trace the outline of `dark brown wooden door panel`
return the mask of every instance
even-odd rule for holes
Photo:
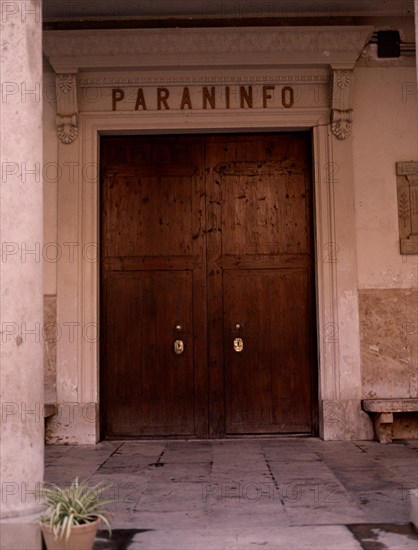
[[[231,434],[311,433],[315,423],[316,385],[310,135],[302,134],[258,134],[199,136],[145,136],[103,138],[101,144],[102,250],[101,263],[101,397],[105,437],[175,436],[220,437]],[[177,356],[172,349],[175,339],[184,341],[185,352]],[[243,341],[243,351],[233,349],[236,337]]]
[[[206,279],[204,238],[205,202],[203,181],[203,144],[192,138],[183,138],[181,143],[174,137],[119,137],[101,139],[102,273],[101,386],[104,430],[107,437],[184,435],[207,436],[206,332]],[[175,340],[184,341],[184,352],[176,356],[173,345]]]
[[[314,349],[313,262],[311,199],[311,164],[308,134],[266,135],[218,136],[206,138],[206,152],[208,208],[208,293],[215,298],[209,302],[209,347],[211,387],[212,435],[256,433],[312,433],[312,410]],[[245,345],[241,352],[234,351],[233,340],[240,337]]]
[[[189,255],[192,249],[192,239],[193,209],[191,177],[167,175],[155,176],[141,173],[141,166],[128,173],[122,173],[117,170],[108,170],[106,174],[109,184],[107,192],[107,222],[104,236],[107,247],[106,252],[109,258],[137,256],[144,257],[150,256],[157,257]],[[141,176],[131,174],[138,169]]]
[[[157,435],[194,435],[193,346],[192,273],[188,271],[141,271],[137,272],[110,272],[107,282],[108,308],[114,313],[108,322],[108,364],[112,366],[113,383],[107,387],[107,401],[109,409],[108,436]],[[184,352],[180,355],[174,354],[173,343],[179,337],[184,341]],[[175,327],[181,323],[182,328],[181,335],[177,335]]]
[[[305,433],[311,431],[310,378],[309,364],[308,332],[309,275],[305,270],[283,270],[279,273],[273,269],[224,271],[224,321],[225,349],[224,353],[225,379],[226,433]],[[237,337],[243,340],[243,351],[234,351],[234,341]]]

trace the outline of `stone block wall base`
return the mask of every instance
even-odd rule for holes
[[[374,435],[373,424],[368,414],[361,410],[361,399],[355,400],[323,400],[320,404],[320,417],[322,420],[320,427],[320,435],[323,440],[374,440]]]
[[[45,434],[45,438],[46,444],[95,444],[98,439],[98,410],[97,403],[89,402],[91,403],[57,403],[57,414],[46,419]]]
[[[417,531],[418,531],[418,489],[415,489],[410,491],[410,520],[411,522],[414,526]]]
[[[61,336],[58,331],[56,314],[57,300],[56,295],[44,295],[44,324],[43,328],[44,344],[44,395],[46,404],[56,402],[57,398],[56,381],[56,368],[57,340]]]
[[[57,414],[46,419],[46,425],[45,436],[47,444],[95,444],[98,440],[98,404],[92,403],[65,403],[57,404],[58,410]],[[355,400],[323,400],[320,405],[320,437],[326,440],[374,440],[373,424],[369,415],[361,410],[361,399]],[[408,430],[409,436],[401,436],[394,434],[394,438],[413,437],[410,421]]]

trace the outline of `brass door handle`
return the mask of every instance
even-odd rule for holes
[[[243,339],[239,337],[236,337],[233,341],[233,345],[234,351],[238,353],[243,351],[244,347]],[[242,325],[240,323],[236,323],[235,326],[236,332],[237,330],[239,335],[239,331],[242,329]]]
[[[184,351],[184,341],[178,338],[174,342],[173,346],[174,352],[177,355],[181,355]],[[182,325],[178,324],[176,324],[174,328],[174,329],[178,334],[179,337],[183,329]]]

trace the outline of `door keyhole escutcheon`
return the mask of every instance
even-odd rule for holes
[[[242,352],[244,347],[243,340],[240,338],[235,338],[233,342],[234,350],[236,352]]]
[[[174,353],[177,355],[181,355],[184,351],[184,342],[181,340],[175,340],[174,343]]]

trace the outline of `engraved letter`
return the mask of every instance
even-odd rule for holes
[[[123,100],[125,95],[123,90],[121,89],[112,89],[112,110],[115,111],[116,111],[116,103]]]
[[[135,110],[139,110],[139,106],[143,106],[142,107],[143,110],[147,110],[147,109],[143,92],[142,88],[139,88],[137,93],[137,97],[135,106]]]
[[[187,108],[192,109],[192,107],[190,95],[188,87],[184,87],[183,92],[180,108],[183,109],[187,104]]]
[[[283,107],[288,108],[292,107],[294,103],[294,92],[293,88],[289,86],[285,86],[284,88],[283,86],[281,97],[282,95],[282,103]]]
[[[248,107],[251,108],[253,107],[252,90],[252,86],[248,86],[248,92],[246,91],[244,86],[240,86],[240,107],[244,109],[244,101],[246,102]]]
[[[263,89],[263,108],[266,108],[267,106],[267,101],[268,99],[272,99],[272,95],[268,92],[273,91],[274,91],[275,87],[276,86],[270,86],[264,85],[262,89]]]
[[[215,110],[215,87],[211,87],[210,93],[207,87],[203,87],[202,94],[203,92],[203,109],[207,109],[207,103],[209,103],[210,107]]]
[[[161,87],[157,88],[157,108],[158,110],[162,110],[162,105],[163,103],[165,109],[169,111],[169,105],[168,107],[167,99],[169,96],[169,91],[166,87],[159,88]]]

